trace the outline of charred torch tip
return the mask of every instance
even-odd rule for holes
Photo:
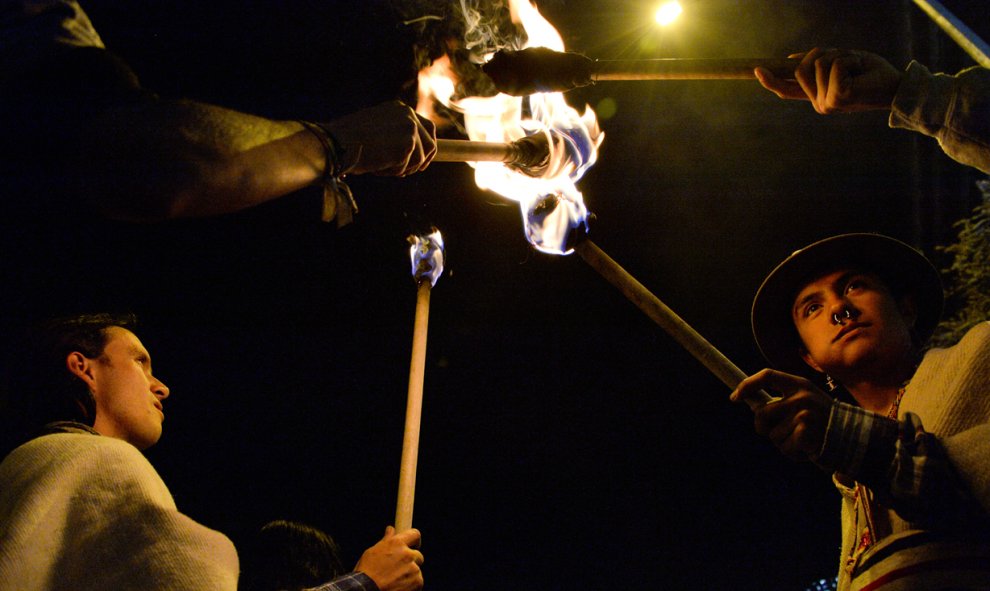
[[[526,96],[539,92],[562,92],[591,84],[594,63],[591,59],[577,53],[559,52],[543,47],[535,47],[516,51],[502,51],[495,53],[491,60],[482,66],[482,70],[489,77],[500,92],[514,96]]]
[[[576,245],[585,240],[590,229],[588,223],[590,216],[581,204],[580,210],[573,208],[573,202],[560,194],[548,194],[529,205],[526,211],[527,238],[538,250],[552,254],[570,254]]]
[[[550,162],[550,142],[547,135],[543,133],[536,133],[520,139],[510,144],[512,151],[512,158],[506,165],[512,169],[528,176],[536,178],[542,177],[549,170]]]
[[[574,227],[566,234],[563,247],[566,253],[573,251],[576,246],[587,240],[591,230],[591,223],[595,218],[594,214],[589,213],[586,219],[580,224]]]

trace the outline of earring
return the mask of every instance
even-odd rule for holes
[[[826,386],[829,392],[834,392],[837,388],[837,386],[833,379],[829,374],[825,374],[826,382]]]

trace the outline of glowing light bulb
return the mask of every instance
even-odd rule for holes
[[[659,8],[655,14],[655,19],[658,24],[662,26],[669,25],[677,19],[683,10],[680,4],[676,1],[672,1],[664,4]]]

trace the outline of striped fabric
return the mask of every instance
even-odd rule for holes
[[[360,572],[353,572],[341,576],[334,579],[329,582],[314,588],[308,589],[305,591],[378,591],[378,587],[370,577]]]
[[[899,429],[896,421],[855,406],[837,401],[833,404],[822,450],[817,460],[818,464],[829,471],[842,473],[857,480],[862,474],[883,474],[893,458]]]
[[[941,538],[930,532],[915,530],[889,536],[863,555],[853,571],[849,589],[856,591],[970,591],[990,589],[990,540],[979,541]]]
[[[904,391],[897,421],[845,404],[835,403],[818,463],[834,471],[833,480],[842,497],[843,538],[839,565],[838,590],[898,591],[990,590],[990,395],[990,321],[976,325],[955,347],[929,350]]]

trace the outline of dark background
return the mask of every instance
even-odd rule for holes
[[[617,579],[628,589],[802,589],[837,569],[839,500],[827,476],[811,465],[788,462],[753,432],[749,409],[728,403],[729,390],[576,256],[556,257],[536,252],[525,242],[516,205],[476,188],[468,165],[438,163],[407,179],[353,178],[352,186],[362,210],[356,223],[341,230],[317,221],[319,192],[309,191],[229,217],[151,225],[96,224],[78,251],[46,259],[31,246],[9,256],[51,279],[26,283],[13,313],[41,309],[130,309],[142,318],[139,334],[155,358],[156,373],[170,386],[165,437],[149,454],[184,512],[242,542],[264,522],[278,517],[305,521],[331,532],[351,565],[394,518],[415,294],[408,268],[406,235],[434,223],[447,237],[447,268],[433,292],[414,525],[423,531],[428,590],[602,589]],[[590,237],[746,372],[763,367],[747,326],[749,301],[766,272],[791,251],[821,237],[848,231],[879,231],[905,240],[929,252],[953,239],[951,224],[976,204],[978,173],[944,157],[933,140],[887,127],[885,113],[820,117],[806,104],[780,101],[751,81],[602,83],[566,94],[572,106],[600,109],[606,138],[598,162],[578,185],[597,218]],[[108,46],[127,59],[146,86],[164,95],[195,98],[270,116],[318,118],[409,95],[411,31],[391,19],[382,2],[167,1],[83,3]],[[914,57],[938,71],[954,71],[971,63],[910,1],[694,0],[676,27],[660,30],[650,23],[653,2],[545,0],[538,5],[570,49],[596,58],[781,56],[818,45],[861,48],[880,53],[901,67]],[[945,4],[986,37],[983,3],[955,1]]]

